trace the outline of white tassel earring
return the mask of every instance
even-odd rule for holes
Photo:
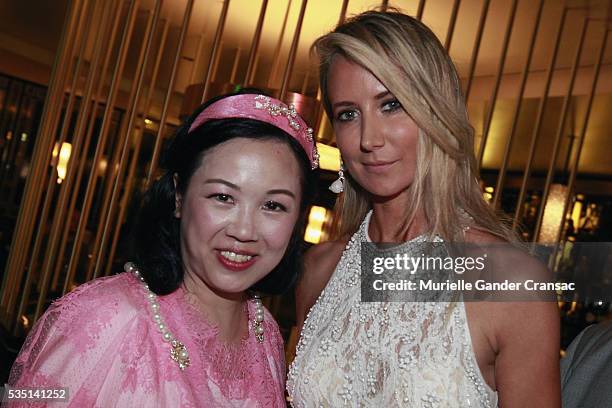
[[[338,173],[338,179],[337,179],[329,186],[329,190],[330,190],[334,193],[338,194],[344,191],[344,183],[345,179],[344,174],[344,168],[342,160],[340,163],[340,167]]]

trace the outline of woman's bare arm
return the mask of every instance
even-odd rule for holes
[[[560,374],[559,369],[560,347],[560,319],[557,303],[553,301],[544,301],[534,296],[535,300],[527,301],[529,294],[523,292],[525,299],[519,298],[514,301],[500,301],[486,302],[486,307],[471,308],[480,311],[479,321],[485,332],[485,337],[490,340],[492,358],[494,355],[494,382],[499,395],[499,407],[560,407]],[[551,278],[550,271],[541,263],[523,251],[514,249],[510,246],[499,245],[502,241],[484,232],[473,229],[465,236],[468,242],[483,244],[495,244],[489,248],[494,254],[493,258],[497,260],[496,271],[498,278],[503,277],[519,282],[529,279],[537,281],[546,281]]]
[[[497,320],[496,338],[499,349],[495,364],[495,380],[499,395],[500,407],[560,407],[559,341],[560,333],[560,323],[557,305],[552,302],[523,302],[503,303],[499,302],[494,305],[492,318]]]

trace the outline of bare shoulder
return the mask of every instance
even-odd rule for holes
[[[544,263],[528,252],[528,248],[512,244],[490,233],[476,228],[472,228],[466,232],[466,242],[478,245],[480,255],[486,254],[487,258],[486,264],[490,274],[484,276],[496,282],[506,281],[519,283],[523,289],[526,280],[537,282],[551,282],[553,277],[551,272]],[[536,313],[528,320],[536,322],[538,318],[546,318],[556,314],[556,303],[547,300],[555,300],[544,292],[531,294],[525,290],[521,290],[513,297],[496,297],[497,302],[487,302],[487,314],[499,314],[500,319],[496,319],[496,326],[500,327],[509,326],[511,332],[515,325],[525,324],[522,318],[512,319],[522,314],[517,312]],[[512,310],[512,317],[505,314]]]
[[[552,278],[546,265],[529,253],[527,246],[522,246],[510,243],[505,240],[486,231],[477,228],[470,228],[465,234],[466,243],[477,245],[485,250],[489,257],[489,261],[495,264],[498,278],[502,277],[512,281],[520,282],[526,279],[546,280]]]
[[[334,241],[330,241],[315,245],[308,250],[304,257],[304,271],[297,286],[296,293],[296,313],[297,327],[301,326],[308,312],[326,285],[334,271],[337,264],[348,241],[348,237]]]

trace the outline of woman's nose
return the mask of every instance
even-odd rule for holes
[[[363,115],[362,120],[360,146],[363,151],[370,151],[378,149],[384,146],[385,142],[384,131],[382,124],[374,117]]]
[[[257,232],[255,220],[255,215],[248,209],[244,208],[242,209],[237,209],[232,216],[226,230],[227,234],[228,235],[239,241],[245,242],[257,240]]]

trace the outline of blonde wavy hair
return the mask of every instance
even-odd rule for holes
[[[467,109],[456,70],[448,54],[431,30],[418,20],[395,11],[369,11],[351,18],[331,32],[317,39],[313,47],[320,60],[320,81],[324,106],[330,118],[332,117],[328,91],[328,74],[334,58],[339,55],[368,69],[397,99],[419,128],[416,170],[414,180],[409,189],[411,206],[406,209],[405,229],[411,224],[419,209],[423,210],[432,235],[436,234],[449,241],[462,242],[465,212],[471,216],[475,227],[510,242],[517,242],[516,235],[484,199],[479,183],[474,148],[474,131],[468,120]],[[346,178],[345,189],[336,202],[337,227],[333,234],[335,238],[352,234],[358,227],[371,205],[368,193],[348,174]]]

